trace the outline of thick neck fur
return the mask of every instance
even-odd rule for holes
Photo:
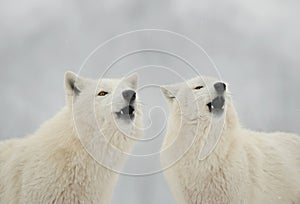
[[[180,154],[185,154],[182,159],[183,161],[185,156],[190,156],[194,157],[193,160],[199,160],[199,157],[201,149],[204,145],[207,140],[214,140],[214,138],[220,138],[216,145],[211,154],[205,159],[196,163],[207,167],[216,166],[222,165],[222,163],[228,156],[230,154],[231,148],[237,138],[233,138],[237,134],[231,134],[237,131],[240,127],[237,114],[232,104],[229,102],[226,111],[225,122],[223,130],[221,132],[221,136],[215,135],[210,135],[210,128],[211,117],[204,117],[197,120],[185,120],[183,119],[179,120],[177,115],[170,115],[170,122],[167,134],[164,142],[163,147],[171,146],[174,151],[171,150],[163,155],[167,157],[163,161],[163,162],[180,156]],[[170,127],[172,127],[179,127],[176,129]],[[216,141],[212,141],[213,144]],[[187,152],[184,150],[188,150]]]
[[[239,139],[235,137],[239,134],[233,134],[236,132],[240,129],[240,126],[237,114],[235,109],[232,103],[228,103],[226,109],[224,113],[225,115],[225,119],[224,117],[225,122],[223,128],[220,132],[216,132],[217,135],[211,135],[210,130],[211,132],[211,129],[215,128],[212,124],[210,128],[208,128],[203,126],[203,128],[198,136],[199,142],[198,144],[204,145],[204,141],[208,141],[213,140],[212,143],[216,144],[216,145],[212,152],[208,156],[206,159],[201,162],[201,163],[206,164],[209,166],[217,166],[222,165],[223,161],[224,161],[228,160],[229,156],[230,155],[234,145],[235,145],[237,139]],[[218,138],[218,141],[215,141],[215,137],[216,138]]]
[[[60,177],[72,178],[71,185],[80,185],[82,193],[86,191],[91,192],[100,199],[108,202],[112,195],[113,187],[116,183],[118,174],[98,163],[92,156],[88,153],[79,139],[73,122],[72,111],[67,107],[65,107],[51,119],[41,126],[41,127],[33,137],[29,138],[32,142],[39,141],[36,146],[40,149],[43,148],[43,151],[39,151],[42,155],[39,157],[44,158],[53,159],[54,164],[57,168],[56,172],[61,172]],[[99,146],[97,148],[99,154],[106,153],[102,151],[103,147]],[[53,132],[50,136],[49,132]],[[34,138],[39,137],[38,140]],[[91,134],[88,131],[87,134]]]
[[[69,107],[65,107],[52,118],[41,126],[34,135],[33,138],[38,137],[42,137],[43,139],[39,141],[44,141],[45,143],[52,144],[57,147],[74,148],[79,148],[80,144],[80,143],[76,134],[73,123],[72,119],[72,115],[71,111]],[[49,135],[49,132],[52,132],[52,135]]]

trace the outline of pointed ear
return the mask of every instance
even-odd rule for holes
[[[67,95],[73,95],[71,96],[78,95],[80,92],[80,90],[77,84],[78,84],[79,79],[78,75],[77,75],[74,73],[70,71],[69,71],[65,73],[64,80],[65,91]]]
[[[130,87],[136,90],[138,86],[138,74],[136,73],[134,73],[128,76],[124,79],[128,84]]]
[[[175,87],[171,85],[165,85],[160,87],[162,92],[166,98],[166,99],[171,100],[175,98],[176,94],[177,91]]]

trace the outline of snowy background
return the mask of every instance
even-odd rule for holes
[[[55,114],[64,104],[63,76],[65,71],[70,70],[77,72],[82,63],[93,49],[106,40],[118,34],[133,30],[147,28],[165,29],[180,33],[192,39],[203,47],[218,66],[222,78],[230,83],[231,89],[241,122],[245,127],[262,131],[286,131],[300,134],[300,81],[300,59],[299,55],[300,43],[300,2],[295,0],[280,1],[268,0],[264,1],[254,0],[239,1],[235,0],[223,1],[212,0],[198,1],[186,0],[148,1],[130,0],[126,1],[114,0],[91,1],[27,0],[23,1],[11,0],[0,0],[0,84],[1,90],[0,113],[0,138],[3,139],[23,136],[32,133],[43,122]],[[112,203],[132,204],[139,203],[174,203],[163,175],[159,174],[141,177],[121,176],[114,194]],[[122,64],[122,71],[117,67],[111,72],[111,76],[119,77],[134,67],[150,64],[162,64],[179,72],[187,78],[193,76],[186,67],[167,58],[152,54],[145,54]],[[95,73],[97,78],[104,70],[103,59],[110,61],[121,53],[121,49],[132,46],[132,41],[136,47],[145,47],[144,43],[154,39],[143,39],[135,40],[131,39],[124,44],[116,44],[106,48],[102,58],[94,58],[87,66],[93,69],[86,73]],[[140,74],[143,84],[152,83],[163,84],[177,81],[168,74],[158,69],[149,67]],[[199,73],[215,75],[206,59],[192,49],[183,46],[180,52],[191,60],[201,59],[195,63]],[[145,90],[141,95],[146,104],[146,112],[159,103],[165,110],[165,105],[158,91]],[[145,134],[149,139],[157,129],[162,128],[165,118],[160,111],[153,111],[147,120],[153,121],[152,127]],[[152,143],[146,147],[137,145],[135,152],[150,151],[157,151],[163,137],[163,133]],[[130,161],[127,165],[140,166],[145,164]],[[178,43],[178,47],[182,46],[182,42],[177,42],[174,38],[174,44]],[[157,38],[164,42],[165,35]]]

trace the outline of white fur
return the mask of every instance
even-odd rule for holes
[[[167,131],[163,145],[163,148],[175,146],[173,151],[166,151],[161,154],[161,162],[165,166],[176,156],[177,152],[183,153],[188,141],[192,143],[187,152],[173,165],[165,171],[165,176],[175,198],[178,203],[229,204],[239,204],[243,203],[260,204],[270,203],[275,204],[292,204],[300,203],[300,137],[294,134],[282,133],[266,133],[250,131],[241,127],[229,93],[225,92],[225,109],[222,115],[212,115],[206,104],[210,102],[217,94],[213,86],[217,80],[212,78],[193,78],[186,83],[166,86],[162,88],[170,107],[170,112]],[[213,122],[224,116],[224,124],[219,141],[209,156],[203,160],[199,160],[200,152],[205,143],[216,142],[218,137],[212,134],[215,128],[219,128]],[[193,88],[200,85],[205,87],[197,91]]]
[[[114,116],[114,111],[120,110],[125,103],[120,92],[126,89],[136,89],[136,75],[131,76],[122,80],[112,79],[101,79],[99,82],[78,77],[73,73],[67,72],[65,76],[65,85],[67,105],[51,119],[42,125],[34,134],[24,138],[4,141],[0,142],[0,203],[22,203],[26,204],[33,203],[110,203],[114,186],[119,174],[99,164],[95,159],[106,158],[111,161],[113,170],[120,170],[127,157],[118,156],[109,146],[113,145],[122,151],[129,152],[133,145],[133,140],[126,138],[126,134],[135,137],[141,137],[141,132],[135,127],[141,125],[141,114],[137,104],[133,123],[123,121]],[[96,96],[100,89],[110,93],[105,96]],[[97,120],[100,129],[101,133],[96,125]],[[94,110],[96,114],[95,119]]]

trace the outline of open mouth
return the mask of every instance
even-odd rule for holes
[[[124,107],[118,112],[116,112],[117,117],[125,119],[129,119],[132,120],[134,119],[134,115],[135,109],[133,105],[129,105]]]
[[[221,113],[225,110],[224,109],[225,100],[223,96],[217,96],[216,98],[212,100],[213,101],[207,104],[207,105],[209,109],[210,112],[217,113]]]

